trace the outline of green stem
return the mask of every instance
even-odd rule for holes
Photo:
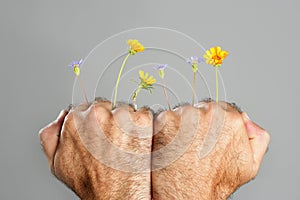
[[[218,104],[218,68],[217,66],[215,70],[216,74],[216,101]]]
[[[168,105],[169,110],[171,110],[171,108],[167,93],[164,81],[164,79],[162,79],[163,88],[165,97]]]
[[[193,80],[192,93],[192,106],[194,106],[194,100],[195,96],[194,98],[195,94],[195,90],[196,78],[196,72],[194,72]]]
[[[88,100],[85,89],[81,80],[80,75],[77,76],[81,87],[83,91],[84,96],[87,103],[88,103]]]
[[[132,98],[134,106],[134,109],[137,110],[137,105],[136,101],[138,93],[141,91],[141,87],[139,86],[135,91],[133,94]]]
[[[116,84],[114,98],[113,109],[116,105],[116,103],[118,88],[119,84],[123,69],[124,69],[126,62],[131,54],[129,53],[128,53],[123,62],[119,72],[118,77]]]

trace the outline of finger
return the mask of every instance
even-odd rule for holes
[[[53,160],[54,156],[58,143],[60,131],[65,117],[67,115],[67,111],[63,110],[62,110],[55,121],[54,121],[42,129],[40,130],[39,135],[40,141],[50,167],[52,170],[53,164]]]
[[[94,102],[95,105],[98,106],[103,107],[110,111],[112,110],[112,103],[110,101],[100,98],[96,98]]]
[[[269,144],[270,140],[270,134],[265,130],[260,127],[256,124],[250,120],[246,113],[243,113],[243,116],[245,123],[246,128],[250,143],[251,146],[253,151],[253,157],[255,164],[255,169],[258,170]]]

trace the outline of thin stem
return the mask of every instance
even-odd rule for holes
[[[216,74],[216,101],[218,104],[218,68],[217,66],[215,70]]]
[[[196,79],[196,72],[194,72],[193,80],[192,93],[192,106],[194,106],[195,91]]]
[[[119,72],[118,77],[116,84],[114,98],[113,108],[114,107],[116,106],[116,102],[118,89],[119,84],[122,72],[126,63],[126,62],[131,54],[129,53],[128,53],[124,60],[122,64]]]
[[[136,99],[137,98],[133,99],[134,110],[137,110],[137,106]]]
[[[135,111],[136,109],[137,111],[137,105],[136,101],[138,93],[141,91],[141,87],[139,86],[135,91],[133,94],[132,98]]]
[[[162,80],[163,88],[165,97],[168,105],[169,110],[171,110],[171,107],[167,93],[165,83],[163,78]]]
[[[88,99],[86,93],[83,83],[81,80],[80,75],[77,76],[80,84],[83,91],[86,102],[88,103]]]

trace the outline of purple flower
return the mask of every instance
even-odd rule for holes
[[[80,74],[80,70],[79,66],[82,64],[83,60],[83,59],[78,60],[80,61],[73,61],[70,65],[69,63],[69,67],[72,67],[74,72],[76,76],[79,76]]]
[[[164,71],[165,69],[168,65],[169,64],[160,64],[154,67],[155,70],[158,70],[159,76],[163,79],[164,79],[165,73]]]
[[[165,68],[169,65],[167,64],[160,64],[156,66],[153,68],[156,70],[165,70]]]
[[[204,59],[200,57],[200,58],[197,56],[193,56],[189,58],[188,57],[187,62],[192,65],[197,64],[198,64],[205,61]]]
[[[83,59],[78,60],[80,61],[74,61],[70,64],[68,66],[73,68],[77,68],[78,67],[82,64],[83,60]]]

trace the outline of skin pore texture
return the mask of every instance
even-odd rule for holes
[[[101,99],[96,99],[93,103],[76,106],[69,111],[62,111],[58,118],[40,131],[40,139],[52,173],[82,199],[208,199],[227,199],[237,188],[251,180],[257,175],[261,162],[270,140],[270,135],[264,130],[255,124],[234,105],[223,102],[203,101],[193,107],[189,105],[181,105],[172,110],[162,111],[154,115],[148,108],[142,108],[136,111],[130,105],[120,104],[113,111],[111,102]]]

